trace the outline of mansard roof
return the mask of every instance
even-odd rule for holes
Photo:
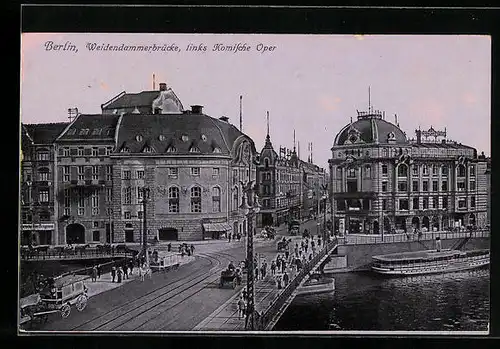
[[[33,142],[33,144],[52,144],[57,138],[69,123],[67,122],[61,122],[57,123],[31,124],[22,124],[22,136],[25,140],[25,142]]]
[[[169,147],[175,147],[175,154],[190,154],[193,147],[197,147],[200,154],[210,154],[217,153],[225,155],[230,155],[236,140],[241,136],[246,136],[234,126],[228,123],[203,114],[188,113],[178,114],[123,114],[120,120],[117,138],[117,151],[119,152],[123,147],[127,147],[130,153],[141,153],[146,143],[155,149],[156,153],[166,153]]]
[[[79,140],[77,141],[86,140],[106,140],[113,139],[115,135],[115,130],[120,116],[112,114],[79,114],[76,118],[64,131],[58,138],[58,140],[68,141]]]

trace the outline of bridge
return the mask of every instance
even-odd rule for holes
[[[264,280],[260,280],[255,283],[255,325],[254,329],[258,331],[267,330],[271,330],[276,323],[297,294],[297,289],[307,278],[311,271],[318,269],[321,265],[338,246],[338,242],[336,239],[325,244],[314,256],[311,260],[305,263],[300,271],[296,272],[291,272],[290,282],[283,288],[279,289],[276,285],[273,278],[269,275]],[[208,331],[212,330],[225,331],[245,331],[245,322],[238,318],[238,311],[236,303],[239,292],[238,292],[209,316],[194,328],[195,331]]]
[[[314,256],[312,260],[306,263],[300,271],[292,274],[290,283],[282,289],[277,288],[273,278],[268,278],[255,282],[255,303],[256,313],[255,330],[260,331],[272,330],[274,326],[298,293],[298,289],[308,278],[311,272],[323,267],[330,255],[336,254],[335,250],[340,246],[377,244],[413,241],[433,241],[438,237],[443,240],[452,239],[459,239],[455,246],[464,245],[470,238],[487,238],[491,234],[486,230],[478,230],[474,231],[450,232],[444,231],[423,233],[419,235],[413,234],[387,234],[383,237],[378,235],[349,235],[337,238],[329,242]],[[194,328],[195,331],[208,331],[212,330],[225,331],[245,331],[245,322],[238,318],[238,311],[236,303],[239,292],[230,299]]]

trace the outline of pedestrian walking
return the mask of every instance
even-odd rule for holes
[[[231,240],[231,233],[228,233],[228,241],[230,244]]]
[[[172,245],[170,244],[172,243],[168,243],[167,247],[167,251],[170,252],[171,252]]]
[[[246,287],[245,287],[242,292],[242,296],[244,301],[246,301],[248,296],[248,293]]]
[[[283,274],[286,270],[286,265],[287,263],[284,259],[281,263],[281,266],[282,268],[281,269]]]
[[[311,249],[315,249],[315,244],[314,240],[311,240]]]
[[[194,255],[194,252],[195,248],[193,244],[192,243],[190,247],[191,250],[191,254]]]
[[[276,277],[276,280],[278,289],[281,289],[282,287],[282,278],[280,274],[279,273]]]
[[[284,287],[286,287],[287,286],[289,281],[289,277],[287,273],[285,271],[283,275],[283,279]]]
[[[312,254],[313,253],[309,254],[308,260],[311,261],[312,259]]]
[[[127,267],[126,263],[124,263],[122,269],[123,267],[124,275],[124,279],[128,279],[128,265]]]
[[[258,266],[255,266],[255,275],[254,273],[255,277],[255,280],[258,281],[259,279],[259,270]]]
[[[306,242],[305,247],[304,249],[306,254],[308,251],[308,245]]]
[[[142,265],[138,267],[140,280],[143,281],[144,281],[144,271]]]
[[[260,272],[262,280],[263,279],[265,278],[265,272],[266,274],[265,267],[266,266],[262,265],[261,268]]]
[[[117,271],[115,266],[113,264],[113,267],[111,269],[112,282],[115,282],[115,279]]]
[[[245,316],[245,312],[246,306],[245,301],[242,296],[241,295],[237,303],[238,307],[238,313],[239,319],[240,319]]]
[[[99,265],[101,264],[97,265],[97,278],[100,279],[101,275],[101,265]]]
[[[118,266],[117,275],[117,282],[120,283],[122,282],[123,272],[123,270],[121,266],[119,268]]]
[[[134,264],[132,260],[129,260],[130,275],[131,275],[133,274]]]
[[[94,266],[91,271],[91,278],[93,282],[96,282],[97,278],[97,268],[98,267]]]
[[[273,261],[272,259],[270,269],[271,269],[271,273],[274,277],[276,270],[276,264],[274,260]]]
[[[288,260],[289,256],[289,250],[287,250],[289,249],[285,250],[285,259]]]
[[[299,252],[299,247],[297,242],[295,245],[294,252],[296,256],[297,256]]]

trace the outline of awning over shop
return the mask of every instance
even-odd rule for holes
[[[203,227],[206,232],[224,232],[228,231],[232,229],[230,225],[226,223],[205,223],[204,222]]]

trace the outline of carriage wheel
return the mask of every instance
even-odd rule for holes
[[[76,303],[76,307],[79,312],[80,310],[80,312],[84,310],[87,304],[87,297],[84,295],[80,295],[77,299]]]
[[[62,318],[66,318],[70,315],[71,309],[70,305],[68,304],[64,304],[60,309]]]

